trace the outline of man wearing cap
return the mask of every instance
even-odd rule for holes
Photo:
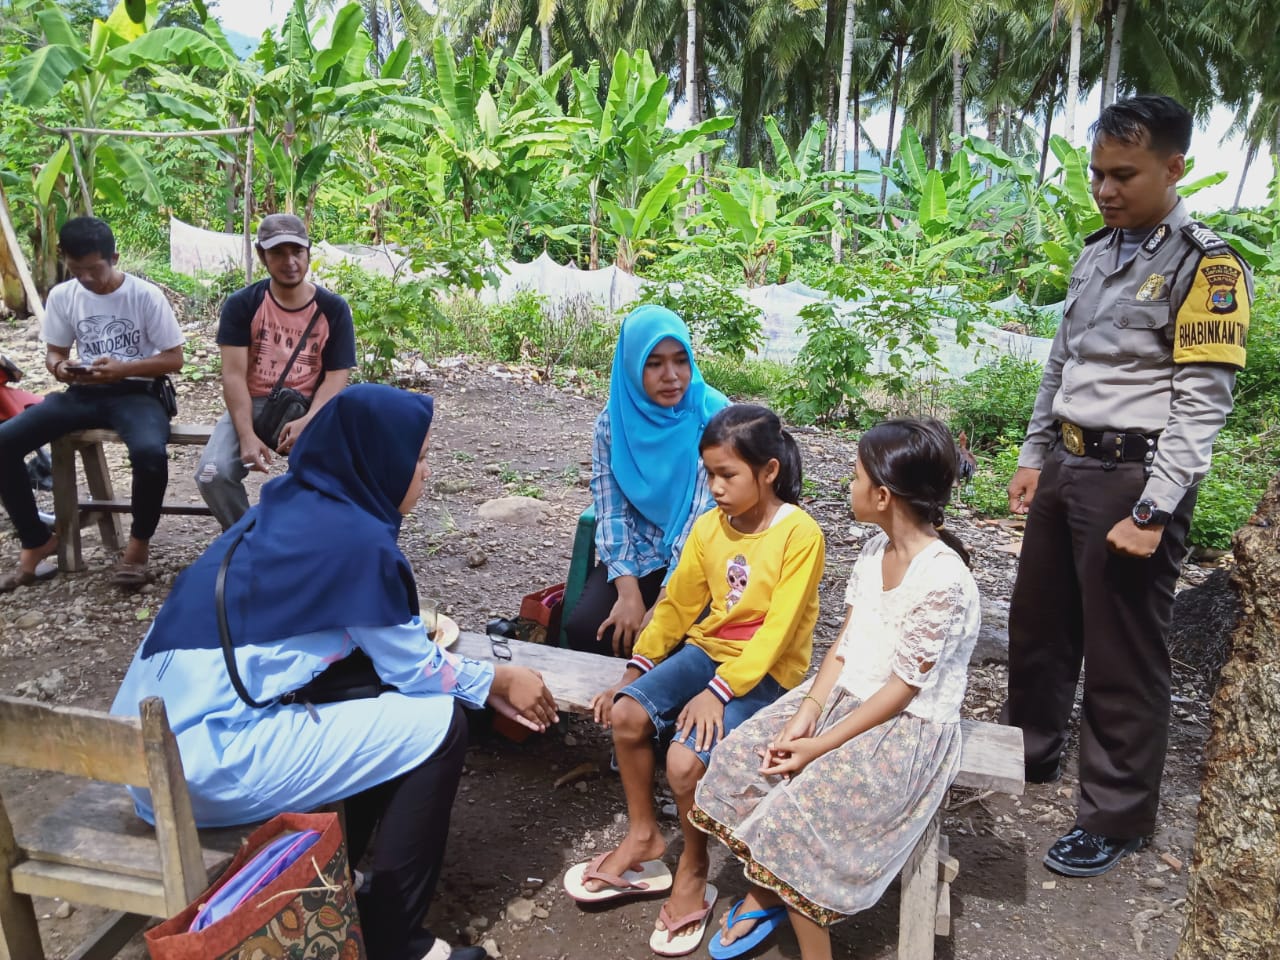
[[[1236,371],[1244,366],[1253,288],[1249,269],[1229,245],[1191,217],[1176,188],[1185,170],[1193,120],[1187,110],[1167,96],[1141,96],[1116,102],[1103,111],[1094,127],[1090,167],[1093,193],[1106,226],[1088,238],[1070,279],[1062,322],[1053,344],[1009,493],[1010,511],[1029,514],[1009,615],[1010,661],[1005,721],[1023,728],[1027,781],[1045,783],[1058,779],[1082,661],[1085,673],[1079,737],[1079,799],[1075,827],[1050,847],[1043,862],[1049,869],[1071,877],[1097,876],[1143,846],[1154,830],[1168,736],[1171,685],[1167,634],[1198,485],[1209,467],[1214,440],[1231,408]]]
[[[217,335],[222,365],[222,381],[227,410],[217,423],[197,469],[196,480],[202,496],[224,529],[234,524],[250,507],[243,480],[249,471],[267,472],[275,453],[286,455],[315,413],[347,384],[356,356],[352,314],[345,299],[308,280],[310,242],[305,222],[292,214],[272,214],[264,217],[258,229],[256,250],[269,276],[230,295],[222,309]],[[276,385],[295,390],[311,399],[307,413],[283,426],[275,451],[255,432],[254,422]]]

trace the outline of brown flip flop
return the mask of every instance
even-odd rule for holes
[[[119,560],[115,567],[110,580],[113,585],[125,588],[136,589],[149,583],[154,579],[154,575],[146,563],[135,563]]]
[[[9,572],[0,578],[0,594],[11,592],[20,587],[33,585],[38,582],[47,581],[57,575],[58,569],[57,564],[47,560],[43,560],[38,563],[34,573],[20,570]]]

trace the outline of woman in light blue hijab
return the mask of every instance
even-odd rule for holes
[[[698,442],[710,417],[729,402],[723,394],[706,384],[696,364],[687,327],[677,315],[664,307],[649,305],[636,308],[623,321],[613,363],[608,404],[597,420],[593,439],[591,487],[596,518],[596,563],[565,626],[570,647],[628,657],[636,636],[676,564],[693,521],[713,505],[698,451]]]

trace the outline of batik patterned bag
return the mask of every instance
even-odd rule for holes
[[[349,871],[345,845],[336,813],[304,814],[285,813],[274,818],[253,832],[222,876],[194,903],[145,934],[151,960],[367,960]],[[190,929],[201,906],[243,868],[267,844],[287,831],[319,830],[320,838],[299,858],[263,888],[248,897],[226,916],[197,932]]]

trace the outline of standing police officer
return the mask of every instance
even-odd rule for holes
[[[1143,844],[1153,831],[1168,735],[1170,665],[1166,642],[1174,594],[1199,483],[1209,468],[1213,441],[1230,410],[1236,370],[1243,368],[1252,294],[1250,271],[1226,243],[1190,217],[1175,188],[1184,174],[1193,121],[1187,110],[1167,96],[1139,96],[1112,104],[1092,127],[1091,187],[1106,227],[1089,237],[1070,280],[1063,319],[1054,341],[1009,493],[1011,511],[1029,515],[1010,613],[1010,678],[1004,720],[1024,729],[1027,780],[1056,781],[1082,660],[1087,662],[1079,737],[1080,799],[1075,828],[1052,845],[1043,862],[1052,870],[1070,876],[1097,876]]]

